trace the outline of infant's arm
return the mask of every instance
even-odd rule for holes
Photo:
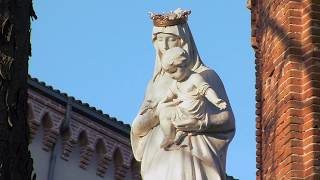
[[[219,98],[218,97],[216,93],[212,88],[208,88],[208,90],[206,92],[205,97],[213,104],[221,110],[226,109],[227,105],[227,103],[223,100]]]
[[[202,93],[207,99],[209,101],[221,110],[226,109],[227,104],[226,103],[226,102],[219,98],[217,94],[203,78],[201,75],[195,73],[195,74],[192,75],[192,80],[194,84],[197,88],[197,89],[201,89],[199,90],[203,92]]]

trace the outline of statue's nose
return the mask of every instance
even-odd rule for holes
[[[164,45],[164,49],[166,50],[170,49],[169,48],[168,42],[165,42]]]

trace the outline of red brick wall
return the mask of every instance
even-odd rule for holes
[[[320,72],[320,0],[249,0],[248,6],[252,13],[252,45],[255,51],[256,61],[256,117],[257,167],[257,180],[282,179],[301,179],[320,180],[320,174]]]

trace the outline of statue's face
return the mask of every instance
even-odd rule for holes
[[[169,75],[172,78],[178,81],[181,81],[185,79],[189,76],[190,76],[191,72],[187,67],[188,66],[184,63],[185,64],[181,64],[175,67],[172,67],[166,70],[166,71]],[[181,56],[179,57],[178,58],[186,59],[185,57]]]
[[[156,42],[157,46],[159,49],[161,53],[163,53],[167,50],[173,47],[180,47],[181,45],[181,39],[177,36],[172,34],[160,33],[158,34],[157,35]]]

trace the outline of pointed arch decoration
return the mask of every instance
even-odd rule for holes
[[[40,120],[41,129],[42,127],[43,129],[44,134],[43,141],[43,145],[42,149],[48,152],[52,150],[57,140],[59,132],[54,131],[53,128],[53,122],[51,117],[50,112],[45,112]]]
[[[95,149],[95,150],[98,156],[97,166],[96,173],[98,176],[103,177],[104,177],[107,170],[108,166],[111,162],[112,161],[111,158],[108,158],[107,153],[107,151],[105,143],[102,138],[97,139]]]
[[[79,135],[78,138],[77,142],[80,148],[80,162],[79,167],[83,169],[87,169],[87,167],[94,151],[93,149],[88,146],[89,142],[88,136],[85,130],[82,130]]]
[[[114,171],[114,173],[115,179],[120,180],[120,179],[124,179],[128,170],[125,166],[124,163],[124,159],[122,151],[121,153],[121,148],[117,147],[114,152],[113,155]]]

